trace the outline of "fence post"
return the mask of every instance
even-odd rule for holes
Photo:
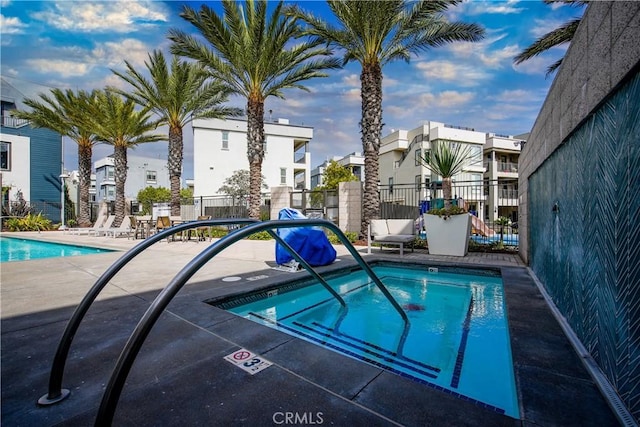
[[[340,229],[344,232],[355,232],[359,234],[362,217],[362,202],[363,190],[361,181],[353,181],[351,182],[343,182],[339,183],[338,192],[338,224]]]
[[[290,206],[290,194],[293,190],[292,187],[282,186],[277,187],[271,187],[270,191],[271,193],[271,200],[270,219],[278,219],[279,211],[283,208]]]

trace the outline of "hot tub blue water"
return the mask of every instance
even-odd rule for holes
[[[430,272],[424,268],[384,266],[374,267],[375,272],[407,314],[410,321],[409,334],[402,340],[404,322],[394,308],[364,272],[356,271],[329,279],[329,284],[344,297],[347,307],[346,315],[336,299],[319,284],[286,287],[263,292],[257,295],[240,296],[216,305],[236,314],[422,383],[472,401],[479,405],[515,418],[519,416],[502,281],[497,273],[478,271],[474,275],[443,272]]]
[[[111,250],[91,247],[71,245],[18,238],[3,237],[0,237],[0,262],[20,261],[56,257],[64,257],[93,254],[111,252]]]

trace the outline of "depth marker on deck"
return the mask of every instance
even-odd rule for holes
[[[242,348],[224,357],[224,359],[232,363],[252,375],[265,369],[272,365],[272,363],[262,357]]]

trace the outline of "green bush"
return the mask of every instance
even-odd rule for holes
[[[273,239],[271,235],[266,231],[262,231],[254,233],[247,238],[249,240],[269,240]]]
[[[30,214],[22,218],[10,218],[6,220],[5,224],[9,231],[35,231],[52,230],[52,222],[48,219],[43,216],[41,212],[36,215]]]
[[[342,244],[341,240],[331,231],[327,231],[327,235],[328,239],[331,244]],[[358,240],[358,234],[355,232],[344,232],[345,235],[351,244]]]

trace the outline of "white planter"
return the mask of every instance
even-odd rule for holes
[[[429,253],[436,255],[442,255],[463,256],[467,254],[471,230],[471,216],[468,214],[454,215],[446,218],[435,215],[424,214],[424,224],[426,229]]]

